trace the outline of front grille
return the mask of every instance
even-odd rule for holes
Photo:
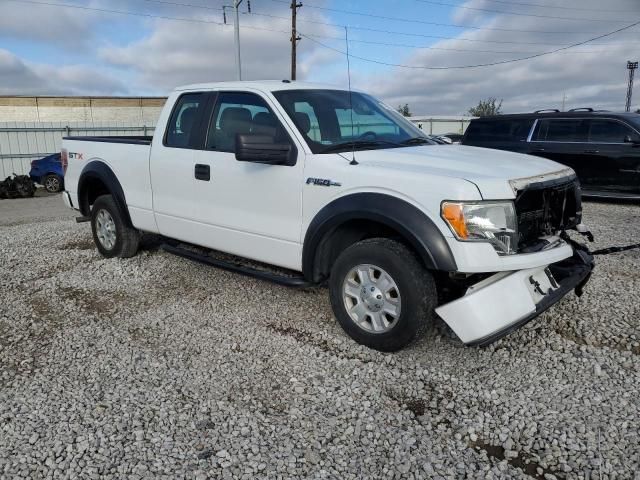
[[[524,252],[533,250],[541,243],[540,237],[556,234],[558,231],[575,227],[581,220],[581,209],[580,186],[576,176],[546,182],[534,183],[518,191],[515,202],[515,206],[518,223],[518,250]]]

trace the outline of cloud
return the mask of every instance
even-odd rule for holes
[[[128,93],[128,89],[123,83],[104,72],[93,67],[79,65],[59,67],[45,64],[38,64],[24,61],[7,50],[0,49],[0,94],[7,95],[11,94],[30,95],[103,95],[108,94],[119,95]]]
[[[20,40],[34,40],[76,49],[87,44],[93,40],[92,25],[100,19],[96,12],[67,8],[56,7],[49,5],[40,5],[7,1],[2,1],[0,5],[0,35],[7,38],[12,38]]]
[[[503,110],[507,112],[529,111],[540,108],[560,108],[565,92],[567,96],[567,108],[584,106],[620,110],[624,107],[626,88],[626,60],[637,56],[637,42],[635,46],[628,44],[636,40],[640,28],[635,27],[630,33],[620,34],[562,53],[496,66],[465,69],[431,70],[393,68],[384,78],[359,79],[358,87],[372,90],[392,105],[408,103],[415,114],[463,114],[480,100],[490,96],[504,99]],[[621,27],[625,23],[566,20],[495,14],[487,18],[482,25],[497,30],[471,30],[461,33],[458,39],[439,42],[434,46],[447,49],[508,51],[513,53],[464,52],[421,49],[399,58],[397,62],[409,65],[440,66],[468,65],[522,57],[586,39]],[[517,11],[522,13],[578,17],[604,20],[629,18],[628,24],[640,17],[640,4],[635,0],[615,0],[606,5],[611,12],[543,9],[518,7]],[[595,0],[585,0],[579,4],[580,8],[602,9],[602,3]],[[469,1],[462,5],[469,6],[486,5],[480,1]],[[501,5],[491,4],[492,9],[509,8]],[[458,18],[462,15],[459,8],[452,16]],[[462,39],[482,40],[482,42],[471,42]],[[563,33],[536,33],[535,31],[558,32]]]
[[[163,92],[183,84],[231,80],[236,80],[234,30],[232,25],[155,20],[153,24],[152,32],[143,39],[122,47],[105,47],[100,50],[100,57],[104,62],[131,72],[135,78],[135,88]],[[272,15],[284,17],[284,20],[248,14],[241,15],[241,59],[243,79],[290,79],[290,26],[287,21],[288,10],[277,11],[269,10]],[[299,44],[298,55],[298,77],[302,79],[311,75],[317,68],[342,60],[339,54],[325,50],[310,41],[304,41]],[[309,34],[336,35],[329,26],[315,25],[304,30]],[[207,16],[199,18],[218,23],[222,18]],[[227,17],[232,22],[232,14]]]
[[[187,18],[214,23],[183,22],[27,4],[8,1],[0,2],[0,36],[24,41],[35,60],[38,45],[46,45],[52,56],[37,63],[0,49],[0,92],[20,94],[163,94],[182,84],[236,79],[233,25],[221,26],[222,14],[212,3],[200,2],[209,8],[197,9],[141,0],[92,0],[85,6]],[[503,108],[508,113],[561,106],[563,95],[567,97],[567,107],[589,106],[619,110],[623,108],[626,90],[626,60],[637,59],[638,27],[630,31],[561,53],[493,67],[443,70],[405,69],[371,64],[353,58],[350,66],[353,87],[370,91],[392,105],[408,103],[415,114],[463,114],[480,100],[492,96],[504,99]],[[625,23],[586,20],[619,20],[640,18],[639,0],[610,0],[604,7],[599,0],[575,0],[576,9],[544,8],[479,0],[466,0],[450,11],[452,22],[478,27],[463,30],[456,39],[440,41],[430,46],[442,49],[392,48],[354,42],[352,53],[375,59],[418,66],[456,66],[518,58],[578,41],[615,29]],[[290,9],[280,2],[253,2],[254,14],[240,16],[243,79],[282,79],[290,76]],[[303,37],[298,50],[298,79],[319,80],[343,85],[347,84],[345,56]],[[314,9],[304,10],[299,27],[307,35],[320,35],[317,40],[343,51],[342,29],[315,22],[341,23],[340,17],[328,18]],[[354,39],[410,44],[422,43],[417,36],[362,33],[355,29]],[[406,29],[405,33],[445,34],[434,28],[427,31]],[[500,10],[531,15],[517,16],[472,9]],[[576,21],[545,17],[553,16],[584,18]]]

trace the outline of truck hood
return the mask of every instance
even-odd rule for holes
[[[484,199],[503,199],[514,198],[515,194],[511,180],[527,179],[518,183],[519,188],[531,182],[540,180],[554,173],[565,171],[567,176],[573,173],[568,167],[546,159],[534,156],[499,150],[459,145],[424,145],[414,147],[359,151],[355,152],[356,159],[361,165],[392,170],[399,169],[417,174],[429,174],[464,179],[475,184]]]

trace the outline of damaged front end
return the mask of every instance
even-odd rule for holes
[[[437,308],[436,312],[465,344],[483,346],[491,343],[513,331],[539,315],[573,290],[579,297],[594,268],[593,257],[587,247],[571,239],[566,230],[575,230],[584,235],[591,235],[581,224],[582,215],[579,184],[575,175],[565,176],[530,182],[512,183],[516,195],[515,204],[518,226],[518,246],[516,254],[543,254],[561,244],[569,244],[573,250],[573,255],[560,261],[529,268],[482,275],[481,280],[469,285],[462,296]]]

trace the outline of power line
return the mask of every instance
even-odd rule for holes
[[[76,9],[150,18],[225,26],[224,23],[211,20],[188,18],[129,11],[99,8],[70,4],[57,3],[38,0],[7,0],[14,2]],[[527,45],[538,45],[557,46],[557,44],[532,42],[493,41],[430,35],[415,33],[401,32],[364,27],[346,26],[351,29],[416,37],[455,40],[469,42]],[[350,42],[377,44],[392,46],[439,50],[490,53],[517,53],[488,50],[458,49],[450,48],[421,46],[351,39]],[[183,6],[201,7],[210,10],[221,11],[221,9],[207,6],[201,6],[164,0],[142,0],[156,3],[160,3]],[[289,31],[246,25],[243,28],[289,34]],[[297,19],[301,22],[345,27],[341,25],[318,21]],[[255,12],[251,14],[279,19],[290,20],[285,17]],[[303,35],[307,37],[322,38],[343,40],[343,38],[323,35]],[[597,44],[601,45],[617,45],[615,44]]]
[[[486,30],[512,32],[531,33],[556,34],[579,34],[583,35],[596,33],[592,32],[576,32],[556,31],[532,30],[492,27],[481,27],[469,25],[442,23],[409,18],[388,16],[334,8],[326,7],[305,3],[305,7],[320,10],[379,19],[396,21],[408,23],[429,25],[447,27],[460,28],[478,30]],[[277,3],[288,3],[287,0],[270,0]],[[334,25],[343,27],[345,25]]]
[[[629,13],[624,11],[618,10],[600,9],[580,7],[572,7],[544,4],[535,3],[519,2],[508,0],[484,0],[492,3],[496,3],[510,5],[529,6],[534,7],[555,9],[559,9],[576,11],[608,12],[606,13]]]
[[[535,45],[558,46],[558,43],[505,41],[472,39],[461,37],[456,37],[437,35],[432,35],[373,28],[339,24],[298,18],[297,21],[299,22],[331,26],[342,28],[346,27],[352,30],[368,31],[369,32],[408,36],[412,37],[429,38],[444,40],[452,40],[470,42],[505,44],[528,45]],[[270,18],[279,19],[288,21],[291,20],[287,17],[263,13],[253,12],[252,15],[262,16]],[[343,37],[335,37],[314,35],[320,38],[336,38],[343,39]]]
[[[359,30],[398,35],[416,36],[426,38],[447,39],[486,43],[499,43],[529,45],[541,45],[556,46],[558,43],[523,42],[489,41],[454,37],[431,35],[417,34],[354,26],[314,20],[297,18],[297,22],[307,23],[330,26],[341,28],[346,27],[353,30]],[[427,22],[420,22],[441,26],[447,26],[480,30],[492,30],[534,33],[563,34],[578,34],[582,35],[595,34],[591,32],[559,32],[495,28],[468,26]],[[163,0],[141,0],[146,2],[196,8],[217,11],[221,11],[222,8]],[[259,16],[290,21],[288,17],[252,11],[251,15]],[[309,7],[358,14],[358,12],[349,12],[342,10],[313,6],[313,5],[304,4]],[[366,14],[362,14],[368,16],[379,17],[389,19],[393,19],[393,17],[385,17]],[[280,3],[289,3],[285,0],[271,0]],[[332,37],[324,36],[323,38],[334,38]]]
[[[71,4],[56,3],[50,2],[31,0],[6,0],[13,2],[40,5],[79,9],[89,11],[94,11],[106,13],[111,13],[143,17],[155,18],[200,23],[208,23],[220,25],[225,25],[221,22],[214,22],[216,21],[189,18],[175,17],[153,14],[138,12],[133,12],[120,10],[108,9]]]
[[[435,50],[444,51],[467,52],[474,53],[487,53],[510,54],[520,54],[524,55],[529,54],[540,53],[542,52],[520,51],[488,50],[451,48],[427,46],[408,44],[385,42],[352,39],[351,39],[350,40],[351,43],[360,43],[396,47],[410,48]],[[605,53],[609,50],[593,50],[591,51],[576,51],[571,53],[582,54]],[[330,38],[344,41],[344,39],[340,37],[333,37],[317,35],[308,35],[317,38]],[[626,44],[603,44],[605,45],[624,45]],[[598,45],[604,45],[602,44],[595,44]]]
[[[445,6],[464,9],[468,10],[479,11],[509,15],[551,19],[560,20],[585,21],[596,22],[622,23],[626,20],[589,19],[591,18],[561,17],[553,15],[545,15],[526,13],[519,13],[500,10],[466,6],[455,4],[432,0],[416,0],[418,2],[441,6]]]
[[[438,67],[433,67],[413,65],[396,64],[353,55],[350,57],[364,61],[377,64],[396,67],[412,69],[435,70],[463,69],[493,66],[523,61],[548,55],[580,46],[596,40],[610,36],[638,25],[640,25],[640,21],[638,21],[615,30],[584,41],[579,42],[550,51],[531,55],[520,58],[480,64],[456,66]],[[300,35],[320,45],[337,52],[346,55],[346,52],[330,46],[316,40],[300,32]]]
[[[493,41],[485,40],[471,39],[460,37],[438,36],[387,30],[331,23],[313,20],[296,18],[298,22],[338,27],[342,28],[346,27],[352,30],[358,30],[369,31],[377,33],[385,33],[389,34],[411,36],[425,38],[432,38],[450,40],[458,40],[471,42],[530,45],[563,46],[562,44],[554,43],[526,42]],[[384,45],[426,49],[460,51],[475,52],[500,53],[531,53],[529,52],[505,52],[489,50],[461,49],[453,49],[436,47],[409,45],[411,44],[377,42],[353,39],[349,42],[367,43]],[[623,43],[613,43],[591,44],[597,46],[639,45],[639,42],[627,42]],[[289,18],[281,16],[255,12],[251,14],[261,16],[289,21]],[[314,34],[309,37],[344,40],[344,38],[340,37]],[[568,33],[581,33],[579,32],[565,32]]]
[[[146,2],[166,5],[186,7],[193,8],[198,8],[202,9],[218,11],[222,11],[224,9],[221,7],[213,7],[204,5],[184,3],[165,0],[140,0]]]
[[[483,40],[460,37],[456,37],[436,35],[432,35],[408,32],[403,32],[390,30],[365,27],[348,26],[349,29],[354,30],[368,31],[372,32],[415,37],[426,38],[432,38],[439,39],[481,43],[502,44],[527,45],[535,45],[558,46],[558,43],[534,42],[503,41],[495,40]]]
[[[145,13],[120,10],[108,9],[70,4],[57,3],[34,0],[5,0],[8,1],[22,3],[78,9],[82,10],[133,16],[144,17],[187,22],[225,26],[224,22],[219,22],[211,20],[192,18],[177,17]],[[287,30],[279,30],[261,27],[245,25],[243,28],[255,30],[268,31],[279,33],[289,33]]]
[[[494,27],[481,27],[470,25],[440,23],[397,17],[391,17],[332,8],[322,7],[304,3],[309,8],[350,14],[375,18],[400,21],[412,23],[416,23],[447,27],[472,29],[475,30],[488,30],[514,32],[554,34],[568,34],[583,35],[594,34],[594,32],[578,32],[556,31],[533,30],[513,29]],[[223,8],[204,5],[186,3],[164,0],[140,0],[142,1],[152,3],[217,11],[221,11]],[[359,27],[334,23],[298,18],[297,22],[311,23],[337,27],[342,28],[346,26],[351,29],[356,29]],[[289,20],[287,17],[255,12],[254,10],[253,15]],[[272,0],[273,2],[288,4],[287,0]],[[556,7],[559,8],[570,8],[568,7]],[[596,11],[607,11],[605,10],[593,10]]]

